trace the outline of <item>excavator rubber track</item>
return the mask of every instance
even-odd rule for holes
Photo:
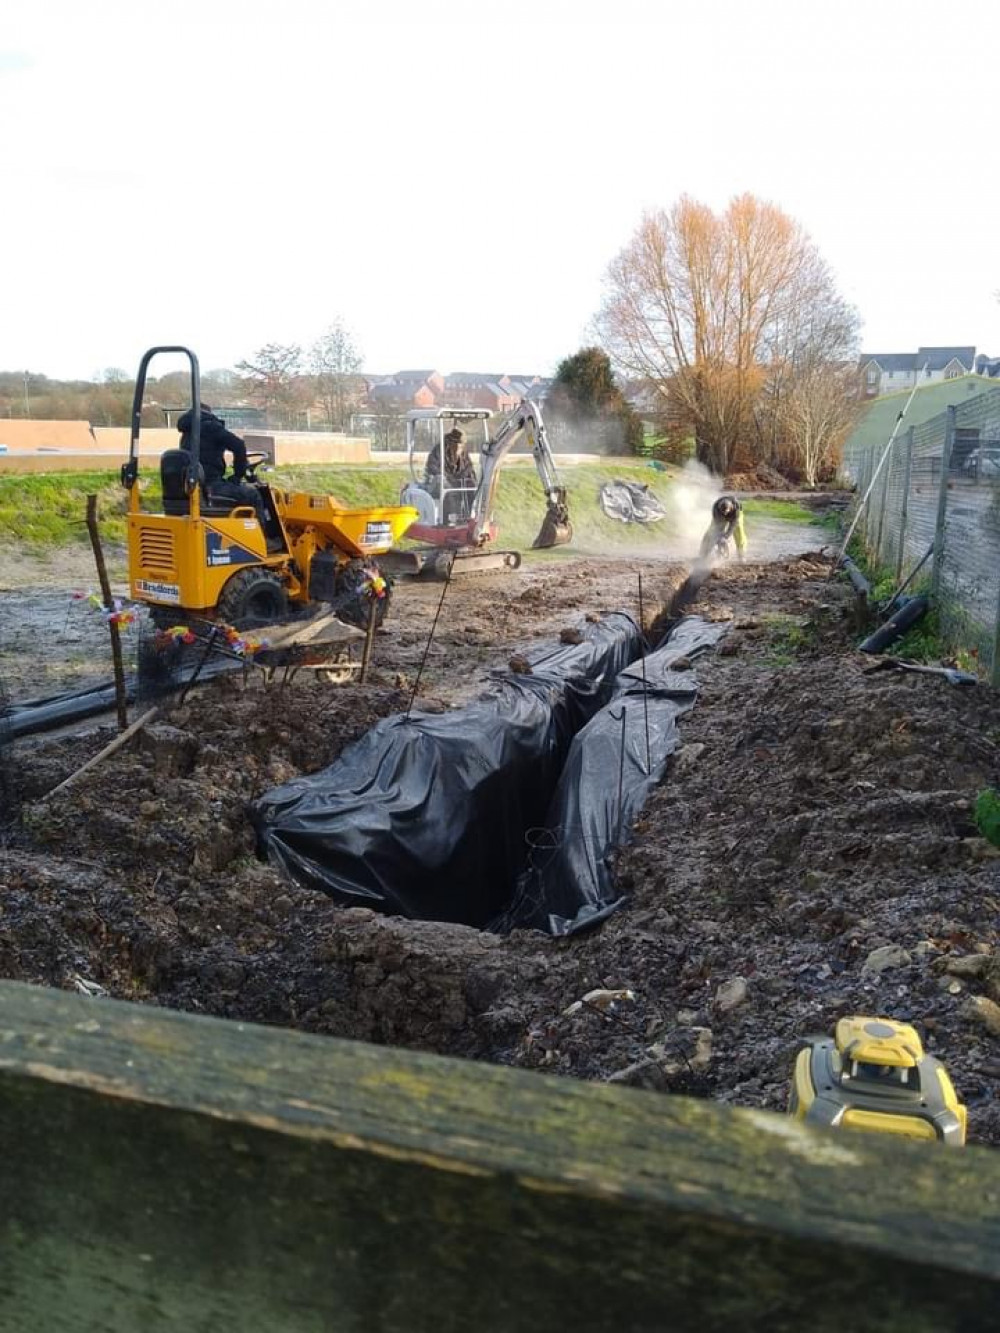
[[[379,557],[380,568],[385,572],[394,576],[402,575],[436,577],[454,576],[519,569],[522,560],[521,553],[514,550],[426,547],[418,547],[408,550],[394,550]]]

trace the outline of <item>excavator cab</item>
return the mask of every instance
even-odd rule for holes
[[[489,441],[487,423],[493,413],[484,409],[419,409],[410,413],[407,420],[408,462],[411,480],[405,489],[403,503],[411,503],[421,511],[420,522],[440,527],[453,528],[466,525],[475,512],[475,500],[481,477],[474,460]],[[417,453],[427,451],[422,471],[418,470]]]
[[[449,571],[520,566],[520,552],[496,549],[497,531],[494,506],[500,468],[522,436],[530,449],[546,500],[546,514],[533,546],[536,550],[565,544],[572,539],[565,488],[560,485],[538,406],[526,399],[502,418],[492,434],[488,424],[493,414],[485,409],[432,408],[411,410],[407,416],[407,444],[410,478],[401,492],[401,502],[416,507],[420,516],[406,536],[427,544],[424,548],[393,553],[393,567],[403,573],[446,567]],[[466,447],[480,439],[478,472],[471,462],[471,447],[465,466],[454,449],[456,431],[466,436]],[[417,454],[427,450],[423,473],[418,472]]]

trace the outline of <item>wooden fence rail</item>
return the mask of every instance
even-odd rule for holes
[[[432,1333],[598,1332],[904,1330],[910,1333],[996,1329],[1000,1317],[1000,1155],[985,1149],[946,1150],[870,1136],[820,1135],[780,1116],[234,1023],[0,982],[0,1328],[6,1333],[150,1333],[167,1328],[192,1333]]]

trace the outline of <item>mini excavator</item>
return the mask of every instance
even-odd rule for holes
[[[283,490],[262,481],[256,473],[268,456],[250,453],[245,481],[257,488],[262,502],[259,508],[208,494],[199,455],[202,414],[199,365],[195,354],[183,346],[157,346],[144,353],[135,385],[128,458],[121,470],[121,482],[128,492],[128,550],[131,599],[148,604],[155,622],[164,629],[191,615],[238,628],[276,624],[326,608],[351,625],[367,626],[374,601],[376,625],[383,620],[389,600],[389,587],[374,558],[393,546],[419,515],[411,506],[348,508],[331,496]],[[150,360],[159,353],[182,353],[190,364],[192,419],[189,449],[165,450],[159,463],[163,502],[160,511],[143,509],[140,502],[138,442],[145,383]]]
[[[569,543],[573,534],[564,487],[560,484],[540,410],[534,402],[525,400],[500,419],[492,435],[487,424],[493,414],[487,409],[436,408],[411,410],[407,416],[407,450],[411,479],[401,490],[401,504],[418,509],[419,517],[406,534],[407,538],[423,544],[413,549],[391,552],[391,568],[400,572],[417,573],[448,568],[454,573],[518,567],[522,561],[519,551],[498,549],[494,507],[500,469],[516,444],[524,437],[532,453],[546,500],[546,513],[532,549],[545,549]],[[479,425],[482,431],[479,472],[467,481],[448,477],[445,422]],[[438,452],[437,467],[421,478],[416,471],[415,454],[425,431],[431,431],[430,449]]]

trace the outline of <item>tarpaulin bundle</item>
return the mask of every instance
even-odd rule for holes
[[[485,697],[460,711],[385,718],[323,770],[267,792],[251,809],[260,851],[299,883],[325,892],[339,902],[419,918],[486,926],[510,901],[512,888],[527,861],[525,830],[541,822],[575,732],[607,702],[618,673],[640,652],[640,632],[631,617],[615,612],[585,627],[583,643],[562,645],[530,660],[531,674],[503,674]]]
[[[520,878],[512,905],[491,924],[495,930],[532,926],[560,937],[600,922],[620,904],[608,864],[610,852],[625,841],[652,788],[659,783],[679,739],[678,719],[694,706],[698,686],[693,671],[674,667],[717,643],[729,626],[689,616],[676,625],[660,649],[618,674],[611,699],[575,737],[543,825],[535,835],[532,863]]]
[[[625,523],[647,523],[658,522],[666,517],[665,509],[647,484],[617,480],[603,484],[599,493],[599,502],[604,513],[609,517]]]

